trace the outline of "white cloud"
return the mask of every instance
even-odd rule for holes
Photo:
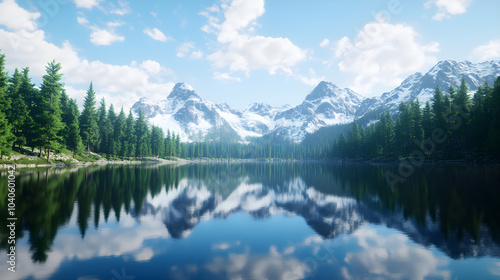
[[[102,0],[76,0],[74,1],[77,7],[79,8],[92,9],[93,7],[97,7]]]
[[[165,68],[161,66],[161,64],[155,61],[149,60],[145,61],[143,61],[140,65],[140,67],[150,73],[156,74],[162,71],[166,71],[166,69]]]
[[[195,59],[201,59],[203,56],[203,52],[201,51],[193,51],[190,56],[190,58]]]
[[[3,25],[12,30],[17,31],[21,30],[28,31],[33,31],[38,27],[35,21],[42,15],[38,12],[30,12],[22,8],[13,0],[5,0],[0,3],[0,25]]]
[[[86,18],[82,17],[78,16],[80,17],[77,17],[77,22],[81,25],[85,25],[89,23],[89,22]]]
[[[166,36],[163,32],[156,28],[150,29],[152,28],[146,28],[142,31],[151,38],[158,41],[165,42],[168,40],[171,40],[171,38]]]
[[[177,53],[177,57],[181,57],[181,58],[186,56],[191,50],[195,49],[194,43],[190,42],[186,42],[180,45],[180,46],[176,48]]]
[[[215,257],[204,267],[209,271],[217,275],[223,275],[229,279],[282,279],[293,280],[304,279],[311,269],[306,265],[302,263],[296,258],[287,257],[280,255],[275,246],[271,246],[268,255],[251,255],[247,252],[244,254],[229,254],[227,259],[220,257]]]
[[[481,45],[473,49],[471,57],[475,60],[483,61],[495,59],[500,59],[500,39],[496,40],[492,40],[486,44],[485,45]]]
[[[72,98],[76,98],[80,104],[91,80],[93,81],[99,98],[104,97],[118,108],[122,106],[127,109],[142,96],[146,96],[156,99],[164,98],[165,93],[170,92],[174,85],[173,83],[165,82],[164,75],[169,73],[170,69],[162,66],[157,62],[151,61],[139,62],[139,64],[121,65],[108,64],[97,60],[92,61],[82,58],[69,42],[65,42],[61,45],[57,45],[47,42],[44,31],[38,29],[30,31],[21,28],[11,31],[0,28],[0,48],[7,58],[6,70],[11,71],[15,68],[29,67],[31,77],[40,77],[45,74],[45,67],[48,61],[56,60],[62,64],[63,81],[66,85],[67,92]],[[95,38],[102,42],[106,41],[98,36]]]
[[[325,47],[329,45],[330,41],[326,38],[318,45],[321,47]]]
[[[438,11],[433,17],[434,20],[442,20],[448,18],[452,15],[464,14],[467,10],[468,6],[471,4],[472,0],[430,0],[423,5],[427,8],[429,8],[433,5],[437,6]]]
[[[119,1],[118,6],[119,4],[119,7],[113,6],[114,7],[110,9],[110,13],[123,16],[124,15],[131,13],[131,8],[127,5],[128,4],[122,1]]]
[[[496,276],[500,276],[500,262],[495,262],[492,267],[491,266],[488,270],[492,275]]]
[[[240,82],[241,80],[241,78],[237,77],[233,77],[228,73],[223,73],[215,72],[213,76],[215,78],[213,79],[219,80],[236,81]]]
[[[253,35],[255,20],[265,13],[264,4],[264,0],[234,0],[229,4],[223,1],[219,8],[211,7],[201,13],[208,18],[208,24],[202,27],[202,30],[208,33],[213,33],[217,35],[217,40],[220,44],[219,50],[209,55],[208,58],[216,68],[224,68],[228,67],[231,71],[243,71],[249,74],[249,71],[257,69],[265,70],[272,74],[276,73],[277,70],[290,71],[290,68],[306,58],[306,52],[296,46],[287,38],[278,38]],[[213,14],[218,13],[219,9],[224,11],[224,16],[223,21]]]
[[[109,45],[115,42],[121,42],[125,40],[125,37],[117,35],[112,31],[104,29],[101,29],[97,27],[92,27],[93,31],[90,36],[90,40],[93,44],[98,46],[101,45]]]
[[[406,235],[398,233],[394,233],[387,235],[381,235],[372,229],[365,227],[358,230],[348,238],[357,239],[358,245],[363,249],[358,252],[347,252],[345,258],[345,262],[351,266],[351,271],[344,269],[343,274],[354,279],[375,279],[379,278],[396,279],[424,279],[429,278],[450,279],[450,271],[438,269],[447,263],[446,259],[438,259],[431,251],[411,243]]]
[[[438,60],[431,54],[439,51],[439,43],[433,42],[424,45],[418,42],[419,34],[411,27],[404,24],[390,24],[382,21],[366,24],[359,33],[356,40],[352,41],[348,38],[344,37],[336,42],[334,49],[335,56],[341,60],[338,66],[344,72],[348,72],[355,75],[354,83],[351,88],[361,93],[369,94],[373,87],[377,85],[381,85],[391,87],[397,86],[403,79],[406,75],[423,70],[436,62]]]

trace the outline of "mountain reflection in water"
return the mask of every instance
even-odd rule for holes
[[[500,167],[424,166],[393,190],[387,185],[384,172],[398,167],[390,165],[291,163],[209,163],[174,166],[113,166],[21,172],[17,175],[16,210],[17,219],[16,242],[18,271],[15,276],[7,271],[6,260],[9,230],[3,225],[0,230],[2,252],[0,278],[8,279],[112,279],[115,273],[132,275],[139,279],[283,279],[364,278],[410,279],[467,277],[467,273],[484,278],[500,277]],[[0,215],[3,222],[7,217],[7,189],[0,188]],[[6,186],[6,173],[1,174],[0,185]]]

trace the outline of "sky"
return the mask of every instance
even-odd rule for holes
[[[265,102],[275,106],[300,104],[308,93],[322,80],[332,82],[341,87],[348,87],[367,97],[377,96],[396,87],[408,76],[416,72],[426,72],[439,61],[447,59],[478,62],[500,58],[500,1],[490,0],[373,0],[369,1],[319,0],[209,0],[197,1],[167,0],[0,0],[0,48],[6,56],[6,70],[12,74],[15,68],[29,67],[33,82],[39,85],[47,63],[54,60],[61,63],[66,92],[81,105],[91,80],[99,98],[103,97],[117,108],[122,106],[127,110],[142,97],[158,100],[165,99],[177,82],[184,82],[192,86],[202,98],[217,103],[226,103],[234,108],[243,109],[253,102]]]

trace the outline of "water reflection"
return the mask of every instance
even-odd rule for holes
[[[498,167],[447,167],[431,166],[419,169],[405,182],[392,191],[385,182],[384,171],[397,168],[392,166],[280,163],[245,163],[241,164],[193,164],[181,166],[111,166],[77,169],[31,171],[18,175],[16,215],[18,219],[16,231],[19,272],[14,279],[44,278],[65,279],[87,276],[97,279],[109,279],[114,276],[110,272],[125,267],[139,279],[226,278],[239,279],[322,279],[326,274],[344,278],[450,278],[457,274],[462,275],[460,266],[472,265],[472,271],[481,269],[485,278],[500,275],[500,204],[496,203],[500,196]],[[0,220],[7,221],[6,188],[0,188]],[[0,230],[2,253],[7,251],[8,231],[3,225]],[[2,254],[1,278],[12,277],[7,271]],[[472,257],[483,257],[480,263],[463,262]],[[0,185],[6,185],[6,175],[1,174]]]

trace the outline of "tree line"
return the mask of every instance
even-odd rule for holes
[[[48,63],[40,88],[35,87],[29,76],[29,67],[23,68],[21,72],[16,68],[11,78],[5,71],[5,55],[0,52],[0,156],[10,155],[15,148],[29,147],[33,151],[38,150],[38,156],[46,155],[49,161],[51,151],[60,151],[65,148],[71,151],[74,157],[79,154],[95,152],[112,157],[144,157],[148,156],[165,157],[177,157],[182,155],[182,147],[179,134],[168,131],[166,138],[161,128],[155,126],[149,127],[141,111],[136,119],[130,109],[127,116],[123,109],[117,114],[112,103],[108,108],[105,101],[101,99],[99,107],[96,107],[96,94],[91,82],[86,94],[81,114],[77,105],[76,99],[69,98],[61,81],[61,64],[54,61]]]
[[[478,88],[472,99],[469,97],[467,83],[463,78],[458,90],[451,86],[446,94],[437,86],[431,100],[432,104],[427,101],[422,111],[418,98],[408,104],[401,102],[399,106],[399,111],[395,122],[388,111],[383,113],[377,123],[366,127],[359,127],[356,121],[353,122],[347,136],[342,132],[333,145],[333,157],[342,158],[361,158],[370,159],[412,157],[422,152],[427,158],[443,159],[464,158],[471,159],[492,156],[498,157],[500,153],[500,76],[494,83],[493,88],[486,82]]]
[[[224,159],[239,158],[250,159],[263,158],[296,159],[308,158],[317,153],[316,148],[310,148],[297,144],[255,140],[248,144],[224,140],[187,143],[180,142],[180,134],[170,131],[164,132],[161,127],[148,125],[143,113],[139,111],[136,118],[131,110],[126,114],[123,108],[117,114],[113,104],[107,105],[104,97],[97,106],[96,93],[91,82],[86,93],[82,110],[80,113],[76,100],[68,96],[62,83],[61,64],[54,61],[48,63],[40,88],[35,87],[29,76],[29,68],[25,68],[20,72],[17,68],[11,78],[5,71],[5,55],[0,54],[0,156],[10,155],[14,149],[28,147],[33,152],[37,149],[39,157],[45,156],[49,161],[51,151],[59,151],[66,149],[72,152],[73,157],[84,154],[98,153],[109,158],[157,157],[162,158],[182,157],[187,158],[217,158]]]

